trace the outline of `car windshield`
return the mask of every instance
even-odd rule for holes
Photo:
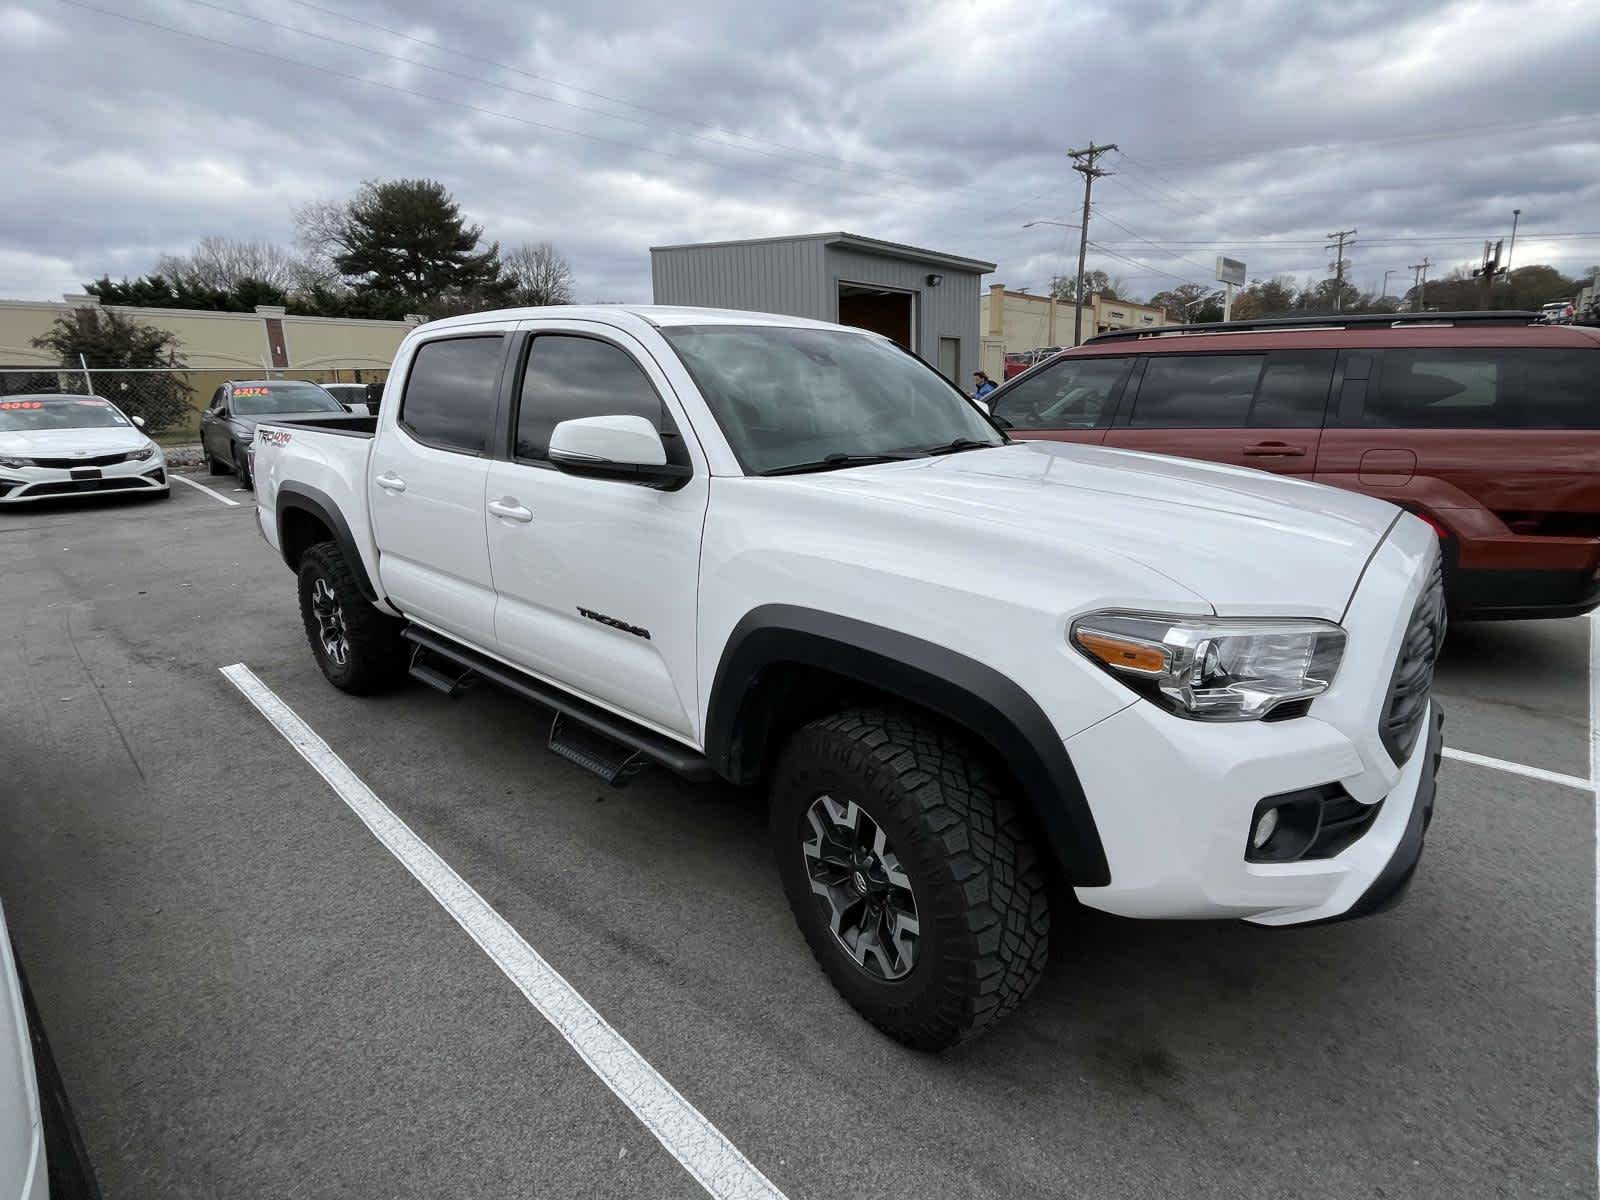
[[[22,396],[0,399],[0,432],[35,431],[87,428],[107,428],[130,427],[130,421],[113,406],[104,400],[90,397],[45,395],[41,396]]]
[[[759,474],[837,458],[839,467],[879,457],[911,456],[938,448],[1000,445],[1005,439],[951,383],[909,354],[880,338],[833,329],[734,326],[691,326],[661,330],[689,370],[747,472]]]
[[[270,383],[236,385],[232,391],[234,414],[248,416],[279,413],[328,412],[343,412],[343,406],[331,395],[320,386],[304,382],[274,382]]]

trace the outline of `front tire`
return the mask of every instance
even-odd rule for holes
[[[300,608],[308,641],[322,673],[336,688],[356,695],[371,694],[392,689],[404,681],[407,675],[407,654],[400,634],[401,622],[379,610],[363,596],[348,562],[333,543],[316,544],[303,555],[298,574]]]
[[[250,472],[247,448],[242,445],[235,445],[233,449],[234,471],[241,487],[248,490],[254,490],[253,478]]]
[[[1047,957],[1050,916],[1044,871],[1012,803],[980,757],[954,733],[916,714],[866,708],[829,716],[803,727],[784,749],[774,775],[770,808],[773,846],[790,907],[815,957],[840,994],[880,1030],[913,1048],[941,1051],[993,1023],[1016,1007],[1036,986]]]

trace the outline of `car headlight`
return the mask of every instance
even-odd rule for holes
[[[34,464],[32,459],[20,457],[0,457],[0,467],[15,469],[19,469],[33,466]]]
[[[156,452],[156,447],[153,443],[138,450],[129,453],[127,457],[129,461],[146,461],[152,458]]]
[[[1219,721],[1260,720],[1285,704],[1307,700],[1327,690],[1335,676],[1345,647],[1346,633],[1334,623],[1316,620],[1249,618],[1193,618],[1102,612],[1079,617],[1070,627],[1072,645],[1137,692],[1183,718]]]

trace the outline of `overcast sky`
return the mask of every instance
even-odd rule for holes
[[[297,205],[348,195],[363,178],[435,176],[502,245],[548,238],[572,261],[580,300],[649,300],[649,245],[842,229],[998,262],[992,281],[1040,290],[1075,266],[1077,231],[1024,221],[1077,221],[1083,192],[1065,152],[1093,140],[1119,144],[1096,188],[1090,260],[1142,296],[1185,281],[1209,282],[1217,252],[1247,260],[1251,276],[1325,274],[1324,234],[1356,227],[1353,280],[1402,290],[1425,254],[1435,276],[1480,254],[1483,238],[1509,237],[1512,208],[1522,208],[1515,263],[1552,262],[1571,273],[1600,261],[1600,0],[1455,0],[998,2],[611,0],[543,4],[455,0],[0,0],[0,298],[54,297],[104,273],[138,275],[207,233],[288,242]]]

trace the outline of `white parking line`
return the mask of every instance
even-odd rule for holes
[[[240,506],[240,502],[226,497],[209,487],[180,474],[169,472],[169,479],[179,481],[208,495],[222,503],[229,506]]]
[[[1600,609],[1589,613],[1589,769],[1594,798],[1595,832],[1595,988],[1597,1055],[1596,1070],[1597,1088],[1600,1088]],[[1600,1101],[1597,1101],[1596,1124],[1597,1145],[1596,1160],[1597,1172],[1600,1172]]]
[[[367,787],[313,730],[242,663],[220,668],[228,679],[324,779],[378,839],[412,873],[612,1091],[711,1196],[731,1200],[784,1200],[783,1194],[722,1133],[647,1062],[522,936]]]
[[[1591,780],[1453,748],[1448,746],[1443,749],[1443,756],[1449,759],[1498,770],[1545,782],[1573,788],[1584,791],[1591,791],[1593,787]]]

